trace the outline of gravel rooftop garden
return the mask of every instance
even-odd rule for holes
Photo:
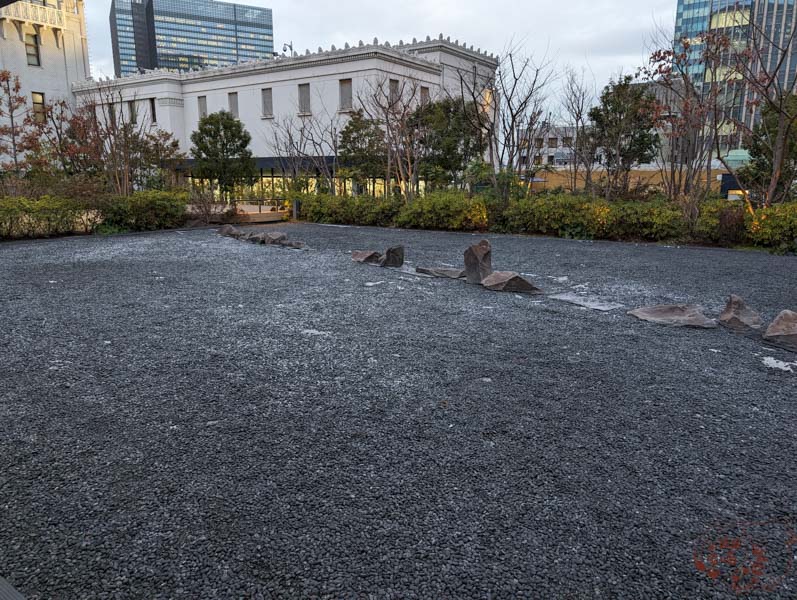
[[[271,227],[309,244],[306,251],[256,245],[199,230],[0,244],[0,575],[27,598],[575,598],[588,597],[673,598],[797,597],[797,355],[729,331],[670,328],[634,320],[625,311],[650,304],[695,302],[716,318],[731,293],[740,295],[769,322],[783,309],[797,310],[797,258],[728,250],[296,224]],[[483,237],[491,240],[494,268],[524,273],[548,295],[525,296],[351,262],[350,252],[404,244],[409,266],[461,266],[463,250]],[[602,312],[550,298],[563,292],[624,307]]]

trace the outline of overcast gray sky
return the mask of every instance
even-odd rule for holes
[[[276,49],[281,50],[283,43],[293,41],[296,51],[360,41],[369,41],[376,37],[393,42],[443,34],[498,54],[511,39],[522,41],[529,53],[540,56],[547,52],[560,65],[569,64],[592,71],[599,85],[621,72],[631,73],[642,63],[655,25],[672,28],[677,0],[563,0],[557,1],[525,0],[403,0],[244,0],[243,3],[273,8]],[[108,15],[111,0],[86,0],[90,50],[94,76],[113,76],[113,66]]]

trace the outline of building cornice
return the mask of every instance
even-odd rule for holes
[[[360,42],[358,46],[339,49],[321,50],[312,54],[308,51],[304,54],[249,62],[223,67],[193,71],[177,72],[157,70],[115,79],[81,81],[73,84],[73,91],[77,93],[94,91],[103,87],[124,88],[135,87],[142,84],[163,83],[181,84],[226,79],[232,76],[246,76],[264,73],[275,73],[357,61],[368,59],[380,59],[401,66],[421,70],[434,75],[441,75],[444,65],[417,55],[417,51],[442,51],[495,69],[498,65],[497,59],[485,52],[469,50],[463,46],[443,39],[433,40],[427,38],[426,42],[400,43],[393,47],[389,43],[379,44],[376,39],[374,44],[366,45]]]

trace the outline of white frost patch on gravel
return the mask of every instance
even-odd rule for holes
[[[565,283],[569,281],[569,277],[567,276],[563,276],[559,277],[555,276],[548,276],[548,278],[559,283]]]
[[[314,329],[305,329],[300,332],[304,335],[317,336],[329,336],[333,334],[330,332],[322,331]]]
[[[576,305],[585,308],[606,312],[622,308],[625,306],[618,303],[604,301],[598,298],[581,296],[571,293],[565,293],[561,294],[549,296],[553,299],[562,301]]]
[[[365,287],[373,287],[384,284],[386,282],[384,281],[380,281],[376,282],[367,282],[365,283]]]
[[[765,366],[774,369],[782,370],[782,371],[794,373],[797,368],[797,362],[791,363],[787,363],[783,361],[778,360],[773,357],[764,357],[762,360]]]

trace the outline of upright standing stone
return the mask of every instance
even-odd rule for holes
[[[739,331],[743,331],[749,328],[756,329],[760,329],[763,325],[763,321],[759,314],[749,308],[741,297],[732,294],[725,309],[719,318],[719,322],[724,326]]]
[[[797,352],[797,312],[787,310],[783,310],[769,327],[763,337],[765,341],[778,346],[792,351]]]
[[[403,266],[404,262],[404,246],[396,246],[394,247],[388,248],[385,254],[381,259],[379,263],[381,267],[386,267],[399,268]]]
[[[477,244],[470,247],[465,251],[464,256],[466,278],[469,283],[476,284],[481,284],[484,279],[493,273],[491,258],[491,246],[488,240],[482,240]]]

